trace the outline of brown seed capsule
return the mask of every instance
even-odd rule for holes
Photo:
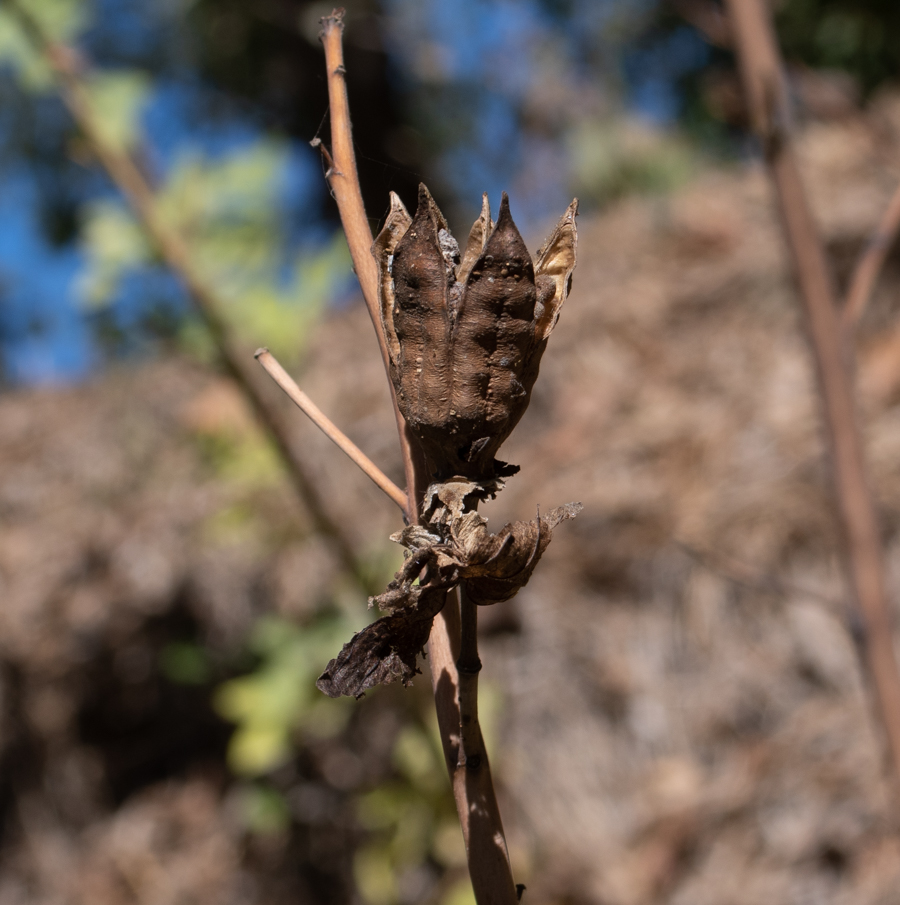
[[[569,291],[575,262],[577,201],[573,201],[543,247],[532,260],[511,216],[505,192],[496,224],[491,220],[487,197],[462,255],[429,191],[422,184],[415,218],[411,218],[396,195],[391,195],[391,212],[372,249],[379,267],[381,313],[391,359],[391,376],[401,411],[421,443],[433,475],[438,480],[458,474],[478,481],[514,472],[518,469],[496,461],[494,456],[526,410],[546,343]]]

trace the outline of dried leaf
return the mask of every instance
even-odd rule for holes
[[[417,673],[416,658],[427,642],[433,617],[412,619],[403,614],[383,617],[365,628],[344,645],[337,658],[330,661],[325,670],[316,682],[317,687],[329,697],[352,696],[359,698],[369,689],[379,684],[390,684],[398,680],[407,686]]]
[[[472,544],[469,561],[463,572],[467,594],[472,601],[479,605],[490,605],[511,599],[529,580],[541,556],[550,542],[553,531],[561,521],[574,518],[583,507],[581,503],[569,503],[529,522],[518,521],[507,525],[497,535],[483,534],[478,537],[476,528],[468,544]]]
[[[427,527],[411,526],[391,537],[409,550],[403,566],[383,593],[369,601],[390,614],[373,623],[348,642],[318,680],[317,686],[329,696],[352,695],[358,697],[375,685],[399,681],[409,685],[416,672],[416,657],[428,639],[432,622],[445,603],[447,592],[463,581],[472,600],[482,606],[509,599],[528,581],[555,528],[564,519],[573,518],[582,507],[580,503],[570,503],[530,522],[513,522],[496,535],[489,533],[486,519],[475,511],[463,511],[463,501],[473,494],[471,483],[458,481],[430,487],[426,498],[446,503],[434,510],[436,514]]]
[[[578,210],[578,203],[576,198],[570,205],[548,239],[535,256],[535,270],[540,299],[539,306],[535,313],[535,331],[538,341],[546,341],[558,321],[560,310],[568,295],[576,262],[577,232],[575,220]],[[545,290],[552,285],[552,295]]]

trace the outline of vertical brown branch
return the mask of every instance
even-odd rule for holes
[[[809,208],[790,141],[788,104],[774,32],[761,0],[726,0],[741,72],[755,130],[762,141],[795,270],[817,372],[830,450],[835,493],[845,542],[844,563],[853,597],[859,607],[864,627],[862,649],[896,773],[900,779],[900,681],[893,646],[892,624],[885,586],[883,553],[875,508],[866,475],[863,447],[852,388],[850,351],[844,339],[824,248]]]
[[[155,249],[180,280],[214,340],[222,364],[244,393],[263,427],[273,440],[298,494],[310,515],[317,531],[329,539],[345,569],[366,587],[366,582],[350,542],[339,525],[332,518],[315,488],[315,480],[292,444],[288,427],[278,407],[260,383],[248,355],[239,350],[221,313],[224,306],[214,291],[199,275],[181,238],[165,224],[159,214],[155,195],[130,155],[111,146],[104,138],[82,79],[83,64],[72,49],[50,41],[35,18],[15,0],[7,0],[7,5],[37,48],[43,51],[60,81],[62,98],[98,160],[126,199]]]
[[[393,385],[390,379],[390,360],[379,307],[377,265],[371,252],[373,238],[364,207],[353,148],[352,129],[347,93],[342,41],[344,10],[338,9],[321,20],[322,27],[321,38],[325,54],[331,123],[332,153],[326,157],[328,164],[326,177],[336,201],[356,273],[375,331],[387,375],[403,458],[409,504],[406,517],[411,524],[418,521],[417,510],[427,484],[422,456],[397,405]]]
[[[456,663],[459,650],[460,626],[459,607],[454,594],[434,620],[428,646],[429,660],[439,727],[456,805],[467,848],[468,865],[477,905],[513,905],[517,900],[500,815],[486,757],[482,759],[483,768],[467,770],[458,766],[461,724],[481,736],[477,713],[477,680],[464,699],[461,695],[461,678]],[[373,239],[363,205],[354,154],[342,48],[343,10],[339,9],[321,20],[330,101],[332,149],[326,176],[337,203],[354,264],[376,333],[389,379],[390,363],[378,302],[378,273],[371,251]],[[406,519],[411,523],[419,523],[419,505],[428,482],[421,452],[398,408],[391,383],[392,399],[404,462],[409,502]]]

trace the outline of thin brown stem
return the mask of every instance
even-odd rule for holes
[[[330,540],[344,567],[366,585],[351,543],[340,527],[332,518],[315,488],[314,480],[290,439],[290,432],[278,406],[263,388],[253,371],[249,356],[239,350],[221,313],[224,306],[212,288],[200,277],[180,236],[165,224],[159,213],[154,193],[130,155],[111,146],[104,137],[82,79],[84,64],[72,49],[50,42],[35,18],[15,0],[6,0],[7,7],[14,12],[26,33],[36,46],[43,51],[60,81],[63,100],[95,155],[128,202],[151,243],[173,272],[178,276],[215,342],[222,364],[246,396],[264,428],[273,440],[299,495],[311,517],[316,529]]]
[[[461,723],[465,720],[478,729],[477,709],[472,711],[469,697],[461,701],[461,677],[456,664],[459,651],[460,611],[453,595],[435,619],[427,647],[439,727],[459,818],[467,844],[468,865],[477,905],[513,905],[517,902],[499,810],[486,757],[479,769],[458,769]],[[372,236],[362,200],[354,154],[342,48],[343,10],[336,10],[322,21],[322,40],[325,52],[331,116],[332,158],[328,166],[327,179],[337,203],[354,264],[375,330],[387,374],[390,379],[390,361],[380,313],[377,268],[371,252]],[[429,480],[420,450],[399,409],[391,383],[392,398],[404,463],[409,499],[408,518],[411,523],[419,523],[419,506]]]
[[[337,204],[354,267],[375,331],[388,379],[404,464],[407,489],[410,499],[408,510],[412,521],[427,484],[422,455],[397,404],[393,384],[390,380],[390,358],[380,313],[377,266],[372,251],[373,237],[365,211],[358,175],[354,151],[342,45],[344,9],[337,9],[321,20],[322,28],[321,37],[325,54],[331,122],[332,154],[322,145],[321,152],[330,161],[326,177]]]
[[[824,247],[808,205],[790,140],[788,103],[776,41],[766,9],[760,0],[726,0],[738,57],[754,126],[762,141],[793,263],[816,367],[830,451],[835,494],[845,542],[843,560],[851,591],[862,617],[864,658],[896,773],[900,779],[900,681],[893,646],[893,629],[885,586],[883,553],[877,517],[867,478],[862,443],[852,386],[851,354],[841,325]]]
[[[844,328],[849,331],[857,324],[871,297],[881,271],[900,230],[900,184],[896,190],[876,229],[867,242],[856,263],[850,280],[842,313],[842,320]]]
[[[483,885],[492,895],[483,901],[507,903],[517,901],[518,895],[510,870],[509,855],[503,830],[501,817],[495,796],[485,792],[492,789],[490,766],[478,717],[478,678],[481,667],[477,645],[477,607],[466,595],[464,585],[458,587],[461,624],[461,642],[457,664],[459,688],[460,732],[456,763],[453,772],[453,786],[458,799],[464,797],[469,803],[469,808],[461,824],[470,865],[477,863]]]
[[[260,349],[255,353],[255,357],[266,371],[289,397],[337,447],[343,451],[404,513],[408,502],[407,495],[336,426],[301,389],[271,353],[266,349]]]

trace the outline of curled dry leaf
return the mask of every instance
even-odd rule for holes
[[[495,455],[526,410],[544,349],[569,291],[576,258],[577,199],[572,203],[533,260],[511,216],[508,199],[504,193],[496,224],[491,219],[487,196],[462,255],[427,187],[421,185],[415,218],[411,218],[397,196],[392,194],[390,214],[372,249],[379,268],[380,307],[390,358],[392,379],[401,411],[420,442],[436,481],[459,475],[478,481],[517,472],[517,468],[496,461]]]
[[[439,591],[426,595],[418,595],[420,603],[398,613],[381,618],[358,633],[344,646],[336,658],[331,660],[315,685],[329,697],[352,696],[359,698],[369,689],[379,684],[390,684],[398,680],[407,686],[417,673],[416,660],[428,639],[433,619],[443,606],[447,592]]]
[[[505,526],[498,535],[489,534],[485,527],[479,532],[473,532],[469,543],[474,545],[465,577],[465,587],[470,600],[479,605],[490,605],[511,599],[529,580],[540,558],[550,541],[553,529],[563,520],[574,518],[582,508],[581,503],[570,503],[554,509],[530,522],[518,521]]]
[[[529,522],[518,521],[508,524],[496,535],[489,532],[486,518],[464,507],[466,499],[489,496],[495,483],[480,488],[476,483],[459,480],[431,486],[426,496],[432,517],[427,527],[411,526],[391,537],[408,549],[404,565],[382,594],[369,601],[390,614],[358,633],[342,650],[316,683],[329,696],[351,695],[359,697],[369,688],[399,680],[408,685],[416,671],[415,660],[428,638],[432,621],[445,604],[447,592],[463,582],[471,600],[482,606],[510,599],[527,583],[559,522],[576,516],[583,506],[571,502]]]

